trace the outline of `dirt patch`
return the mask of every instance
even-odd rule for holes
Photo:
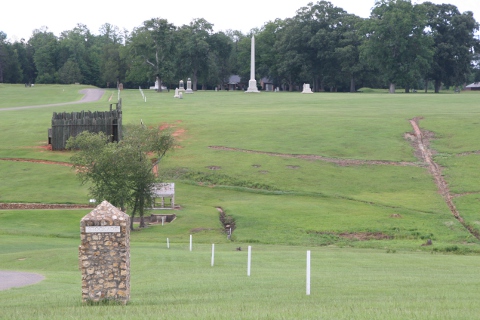
[[[39,209],[75,209],[91,208],[95,207],[91,205],[73,204],[52,204],[32,203],[0,203],[0,210],[17,210],[24,209],[22,210]]]
[[[301,166],[291,165],[287,165],[286,167],[290,169],[299,169],[300,167]]]
[[[0,158],[0,161],[5,161],[24,162],[37,163],[44,164],[48,164],[66,166],[71,167],[72,165],[71,163],[65,162],[54,161],[37,159],[14,158],[13,158]]]
[[[401,218],[403,217],[399,214],[393,214],[391,215],[390,216],[390,217],[395,218]]]
[[[221,170],[221,166],[207,166],[206,168],[210,169],[211,170]]]
[[[279,157],[300,159],[307,160],[313,160],[326,162],[333,163],[340,166],[347,166],[370,165],[382,165],[405,166],[421,166],[417,163],[411,162],[397,162],[393,161],[373,160],[367,160],[345,159],[332,158],[316,155],[294,154],[288,154],[271,152],[259,151],[245,149],[233,148],[222,146],[209,146],[210,150],[211,149],[226,151],[245,152],[245,153],[260,154]]]
[[[341,233],[337,235],[341,237],[352,240],[364,241],[373,240],[384,240],[393,239],[393,236],[388,235],[380,232],[366,232],[364,233],[359,232],[355,233]]]
[[[337,236],[341,238],[352,240],[362,241],[375,240],[386,240],[393,239],[393,236],[388,235],[380,232],[345,232],[341,233],[329,232],[323,232],[311,231],[306,233],[311,233],[323,235],[328,235]]]

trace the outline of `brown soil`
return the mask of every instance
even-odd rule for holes
[[[26,210],[35,209],[73,209],[92,208],[92,206],[90,205],[72,204],[52,204],[32,203],[0,203],[0,210],[13,210],[22,209]]]
[[[478,239],[480,239],[480,234],[470,226],[466,224],[463,218],[462,218],[453,201],[453,197],[450,191],[447,183],[443,177],[442,173],[442,169],[438,164],[434,162],[433,157],[434,152],[430,148],[430,140],[434,138],[433,133],[425,130],[421,130],[419,126],[419,122],[422,118],[416,118],[409,120],[414,130],[413,135],[410,136],[412,143],[415,148],[415,152],[416,156],[427,164],[429,171],[433,177],[439,191],[454,217],[473,235]]]
[[[249,150],[245,149],[233,148],[222,146],[209,146],[210,149],[241,152],[256,154],[261,154],[286,158],[293,158],[307,160],[315,160],[327,162],[336,164],[340,166],[346,166],[369,165],[383,165],[406,166],[421,166],[417,163],[411,162],[397,162],[393,161],[373,160],[367,160],[345,159],[332,158],[316,155],[292,154],[277,153],[271,152]]]
[[[0,161],[6,161],[25,162],[35,163],[46,164],[59,165],[63,166],[67,166],[71,167],[72,165],[71,163],[65,162],[54,161],[37,159],[16,158],[0,158]]]

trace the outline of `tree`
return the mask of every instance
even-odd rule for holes
[[[365,23],[364,33],[368,36],[362,50],[363,60],[378,68],[390,85],[390,93],[394,93],[396,84],[403,85],[407,93],[411,85],[419,79],[423,78],[427,71],[433,55],[432,38],[426,34],[427,19],[424,7],[419,5],[414,5],[408,0],[381,0],[376,2],[370,17]]]
[[[460,85],[466,82],[470,70],[470,66],[473,59],[474,51],[474,47],[478,46],[478,41],[475,37],[474,32],[479,29],[479,25],[475,20],[472,12],[460,13],[456,6],[449,4],[434,4],[430,2],[422,3],[426,8],[428,19],[428,23],[434,43],[434,53],[431,66],[428,77],[435,81],[435,92],[438,93],[442,83],[448,86],[453,85]]]
[[[356,84],[355,82],[357,77],[364,68],[364,64],[360,60],[360,49],[364,39],[359,30],[363,21],[360,17],[349,14],[345,14],[342,19],[340,28],[341,33],[338,45],[335,49],[335,53],[342,72],[346,74],[350,80],[350,92],[356,92]]]
[[[33,35],[28,42],[32,46],[33,52],[33,58],[37,72],[36,83],[55,83],[56,81],[57,60],[58,50],[58,38],[51,32],[49,32],[47,27],[41,27],[43,28],[34,30]]]
[[[181,59],[181,63],[179,64],[184,72],[191,75],[192,85],[192,90],[197,91],[198,78],[202,77],[204,81],[208,74],[210,47],[209,39],[212,33],[213,24],[212,24],[202,18],[192,20],[188,26],[186,24],[179,29],[180,37],[179,55]]]
[[[67,149],[78,149],[71,159],[82,183],[90,183],[90,195],[99,200],[106,200],[125,211],[127,207],[130,208],[131,226],[133,230],[133,219],[138,211],[141,220],[140,227],[145,227],[144,217],[144,209],[151,201],[151,192],[152,186],[156,179],[153,169],[168,151],[174,147],[174,139],[170,132],[156,128],[147,128],[143,126],[131,126],[124,129],[124,138],[119,142],[108,143],[109,137],[102,133],[92,133],[85,131],[75,137],[71,137],[67,142]],[[153,152],[155,159],[149,158]]]
[[[174,62],[175,36],[176,27],[165,19],[157,18],[144,21],[143,26],[134,30],[127,43],[130,47],[130,55],[133,61],[130,72],[127,75],[127,79],[143,82],[152,78],[158,78],[159,82],[159,90],[160,93],[163,82],[171,82],[173,79],[175,66]]]

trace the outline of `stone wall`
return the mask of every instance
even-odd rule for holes
[[[92,211],[81,219],[80,225],[81,239],[81,244],[79,247],[79,265],[82,275],[82,300],[85,302],[99,302],[103,300],[111,300],[126,304],[130,297],[130,246],[129,242],[130,232],[129,226],[130,217],[106,201],[104,201]]]

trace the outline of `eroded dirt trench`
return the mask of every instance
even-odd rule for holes
[[[413,128],[413,135],[406,133],[405,138],[410,140],[415,145],[416,155],[419,158],[427,165],[430,173],[433,177],[439,191],[454,217],[475,237],[480,240],[480,234],[466,223],[461,216],[454,203],[452,194],[451,194],[447,183],[443,177],[441,168],[433,159],[432,149],[430,147],[430,139],[434,136],[431,132],[421,129],[419,125],[420,118],[416,117],[409,121]]]

